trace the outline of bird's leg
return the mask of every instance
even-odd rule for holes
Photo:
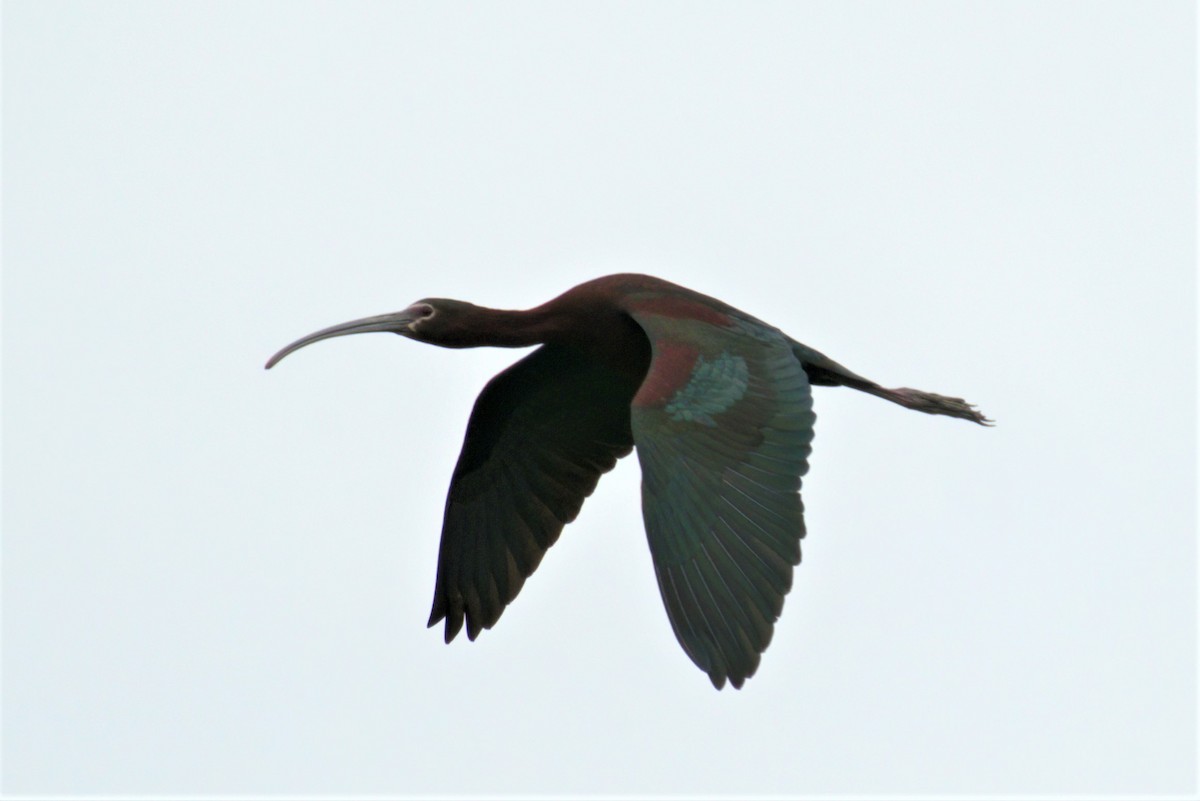
[[[792,345],[793,352],[803,365],[811,383],[820,386],[847,386],[882,398],[907,408],[929,414],[944,415],[968,420],[988,427],[994,423],[964,400],[910,388],[885,388],[851,371],[823,354],[793,340]]]
[[[872,385],[853,387],[896,403],[904,407],[929,414],[945,415],[968,420],[981,425],[990,426],[994,423],[962,398],[949,397],[910,388],[901,388],[891,389]]]

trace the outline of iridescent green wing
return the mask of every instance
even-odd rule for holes
[[[676,302],[668,306],[635,305],[632,314],[651,339],[653,356],[649,372],[632,403],[632,431],[642,470],[643,514],[659,587],[674,632],[687,654],[720,689],[727,679],[737,688],[755,672],[791,585],[805,531],[799,490],[809,454],[814,418],[808,379],[784,335],[754,320],[708,310],[692,320]]]
[[[632,449],[628,404],[637,388],[636,381],[620,376],[561,347],[543,346],[491,379],[476,401],[447,497],[430,627],[445,618],[445,641],[450,642],[466,622],[468,637],[473,640],[483,628],[492,628],[567,523],[573,520],[603,474]]]

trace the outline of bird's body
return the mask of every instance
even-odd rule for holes
[[[438,298],[421,301],[403,311],[323,329],[284,348],[267,365],[316,340],[353,333],[388,331],[447,347],[542,345],[492,379],[476,400],[446,503],[431,626],[444,620],[447,643],[466,625],[468,638],[492,627],[605,472],[636,447],[642,468],[643,514],[659,587],[673,630],[687,654],[719,688],[728,680],[737,688],[755,671],[789,589],[805,531],[799,491],[813,434],[811,385],[847,385],[919,411],[989,422],[964,401],[909,389],[884,389],[751,316],[713,298],[650,276],[623,274],[591,280],[529,311],[501,311]]]

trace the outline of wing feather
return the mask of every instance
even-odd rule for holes
[[[477,399],[447,497],[430,627],[445,619],[445,641],[450,642],[465,625],[470,639],[494,625],[558,538],[565,524],[574,520],[602,474],[633,449],[629,405],[640,378],[620,373],[563,346],[544,345],[493,378]]]
[[[634,400],[632,430],[643,472],[643,513],[659,586],[671,625],[686,653],[721,688],[727,680],[737,688],[756,671],[792,583],[794,566],[800,562],[800,540],[805,534],[799,491],[812,439],[811,391],[806,375],[784,335],[755,321],[733,320],[725,327],[637,310],[631,313],[650,338],[654,355],[644,385],[655,388]],[[681,353],[696,354],[688,375],[680,375]]]

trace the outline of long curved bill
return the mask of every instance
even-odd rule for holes
[[[418,317],[410,309],[405,311],[389,313],[360,319],[329,327],[310,334],[289,344],[271,357],[265,365],[265,369],[269,369],[285,357],[295,351],[320,340],[355,334],[375,332],[386,332],[402,334],[408,332],[408,326]]]

